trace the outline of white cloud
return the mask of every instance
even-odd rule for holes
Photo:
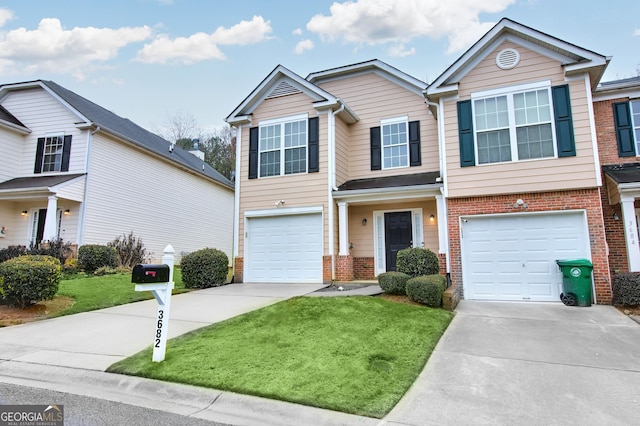
[[[223,60],[225,56],[218,46],[223,45],[245,45],[258,43],[267,39],[272,30],[269,21],[265,21],[261,16],[254,16],[251,21],[243,21],[229,28],[219,27],[211,34],[199,32],[188,37],[180,37],[172,39],[165,35],[161,35],[151,42],[147,44],[139,51],[136,60],[147,63],[175,63],[190,64],[206,60],[214,59]]]
[[[298,36],[302,35],[302,29],[298,28],[297,28],[291,33],[294,35]]]
[[[14,18],[14,14],[11,10],[3,8],[0,8],[0,27],[4,26],[6,22],[10,21]]]
[[[40,21],[37,29],[31,30],[20,28],[0,33],[0,73],[26,73],[31,74],[45,72],[49,72],[58,74],[71,73],[78,78],[83,78],[83,70],[116,57],[119,49],[131,43],[143,41],[151,35],[151,30],[148,26],[140,27],[125,27],[117,29],[86,27],[76,27],[70,30],[64,29],[57,18],[45,18]]]
[[[478,16],[482,13],[495,13],[503,11],[516,0],[450,0],[445,2],[441,0],[357,0],[331,4],[329,16],[315,15],[307,24],[307,29],[319,35],[322,40],[330,41],[341,40],[349,43],[374,45],[389,43],[405,43],[420,37],[439,38],[445,36],[449,38],[448,53],[458,51],[467,47],[493,25],[492,23],[481,23]]]
[[[391,57],[402,57],[411,56],[415,54],[416,52],[415,48],[406,49],[404,45],[403,44],[399,44],[388,49],[388,52]]]
[[[294,51],[295,54],[301,54],[305,51],[313,49],[314,45],[313,41],[308,39],[306,39],[297,43],[295,48]]]
[[[639,28],[635,30],[633,34],[635,36],[640,36],[640,28]]]

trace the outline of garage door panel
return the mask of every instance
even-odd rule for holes
[[[322,256],[323,252],[322,227],[322,214],[302,214],[270,217],[249,218],[247,224],[247,236],[245,254],[245,282],[309,282],[318,283],[322,282]]]
[[[465,297],[470,299],[558,301],[562,276],[554,260],[565,258],[590,258],[590,247],[584,212],[555,212],[546,214],[522,214],[514,215],[469,217],[462,222],[461,244]]]

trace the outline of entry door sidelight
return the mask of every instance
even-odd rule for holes
[[[399,212],[385,213],[385,245],[386,267],[386,271],[396,271],[397,251],[413,246],[412,245],[413,234],[412,227],[412,215],[410,211],[405,212]]]

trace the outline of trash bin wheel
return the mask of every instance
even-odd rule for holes
[[[564,293],[560,295],[561,300],[565,306],[576,306],[577,302],[577,299],[575,294],[571,293],[564,294]]]

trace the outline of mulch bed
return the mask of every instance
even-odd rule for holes
[[[74,299],[66,296],[57,296],[52,300],[38,303],[30,306],[24,309],[12,307],[0,304],[0,327],[10,326],[43,319],[50,315],[66,309],[74,304]]]

